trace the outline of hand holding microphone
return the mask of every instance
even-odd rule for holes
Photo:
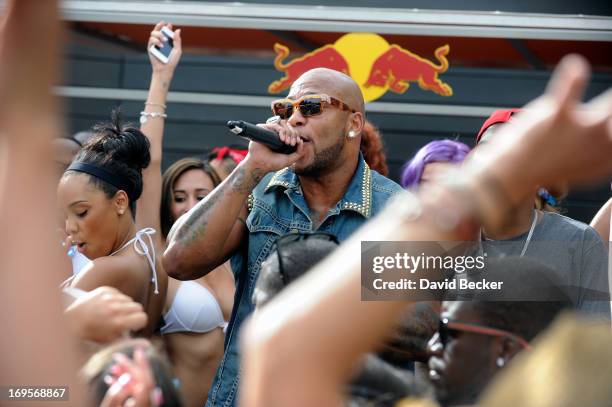
[[[297,145],[289,145],[284,143],[278,133],[244,121],[228,121],[227,125],[231,132],[240,136],[265,145],[273,151],[282,154],[293,154],[297,149]]]
[[[242,121],[232,121],[228,122],[229,129],[235,134],[250,140],[254,142],[249,144],[249,152],[241,164],[248,173],[255,171],[264,171],[265,173],[277,171],[292,165],[305,156],[306,152],[304,141],[299,135],[298,129],[293,128],[282,121],[280,122],[269,119],[265,124],[257,125]]]

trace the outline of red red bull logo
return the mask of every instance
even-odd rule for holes
[[[453,91],[450,86],[439,79],[438,75],[447,71],[449,65],[446,56],[450,49],[447,44],[436,49],[435,55],[439,62],[438,66],[419,56],[396,45],[392,45],[389,50],[384,53],[377,58],[372,67],[370,75],[364,86],[369,87],[373,85],[378,86],[388,86],[391,91],[398,93],[404,93],[409,87],[411,82],[417,82],[422,89],[432,91],[442,96],[452,96]]]
[[[287,63],[282,63],[289,53],[289,48],[276,42],[274,49],[277,54],[274,63],[275,68],[280,71],[285,73],[285,76],[279,80],[273,82],[269,85],[268,89],[270,93],[278,93],[289,88],[294,81],[305,72],[312,69],[322,67],[339,71],[349,75],[349,67],[347,62],[343,56],[331,45],[327,45],[310,52],[299,58],[294,59]]]
[[[435,50],[434,55],[437,61],[435,63],[395,44],[391,45],[380,35],[368,33],[351,33],[343,36],[334,43],[326,45],[295,59],[285,62],[290,50],[282,44],[275,44],[274,48],[277,54],[274,67],[285,74],[282,78],[271,83],[268,89],[270,93],[279,93],[289,88],[296,79],[308,70],[319,67],[324,67],[342,72],[352,77],[360,86],[366,102],[372,101],[379,98],[389,90],[396,93],[405,93],[414,82],[423,90],[430,91],[442,96],[452,96],[453,92],[452,87],[440,79],[439,75],[447,71],[449,66],[447,56],[450,51],[450,45],[443,45]]]

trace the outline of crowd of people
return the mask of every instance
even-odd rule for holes
[[[571,187],[612,178],[612,91],[584,104],[579,100],[588,80],[588,64],[580,56],[568,56],[560,62],[544,94],[522,108],[496,111],[474,133],[475,149],[455,140],[436,140],[422,147],[403,167],[400,185],[389,179],[382,134],[366,117],[366,107],[359,85],[346,74],[323,68],[312,69],[295,80],[286,98],[272,102],[272,119],[259,125],[277,133],[284,144],[297,147],[294,153],[278,154],[261,144],[216,147],[207,156],[178,159],[162,171],[164,129],[169,89],[182,53],[181,31],[162,21],[152,29],[146,50],[167,41],[161,28],[174,30],[174,47],[166,64],[150,53],[151,81],[138,126],[126,123],[117,109],[107,121],[70,137],[57,137],[62,131],[60,107],[51,92],[60,72],[59,49],[62,34],[56,1],[11,0],[7,2],[0,35],[0,192],[2,235],[0,302],[6,310],[0,386],[68,386],[70,405],[129,406],[461,406],[608,406],[612,397],[612,364],[610,232],[612,198],[588,225],[560,214],[559,205]],[[484,268],[474,273],[443,269],[437,278],[475,282],[485,278],[503,280],[508,289],[497,294],[449,289],[424,301],[407,293],[400,301],[362,301],[362,245],[364,241],[427,242],[469,242],[470,253],[489,255]],[[441,245],[428,245],[422,255],[458,255]]]

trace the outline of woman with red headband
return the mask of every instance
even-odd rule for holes
[[[215,147],[209,155],[208,160],[210,166],[214,169],[221,179],[225,179],[245,157],[248,152],[247,148],[244,146],[224,146],[220,147]]]
[[[175,374],[180,382],[180,388],[186,406],[201,406],[205,403],[209,388],[223,353],[224,330],[231,313],[235,288],[233,276],[228,265],[222,265],[204,277],[193,281],[181,281],[169,279],[167,297],[163,312],[163,323],[161,331]],[[143,172],[144,184],[143,199],[139,201],[137,224],[161,230],[159,243],[163,248],[166,243],[166,238],[174,222],[191,208],[222,181],[210,165],[197,158],[185,158],[174,163],[161,176],[162,147],[167,93],[176,67],[181,57],[181,34],[177,29],[174,33],[174,47],[166,65],[149,53],[153,73],[147,100],[141,116],[141,129],[151,143],[151,165]],[[172,29],[171,25],[161,22],[152,30],[147,47],[160,46],[165,37],[161,33],[162,26]]]

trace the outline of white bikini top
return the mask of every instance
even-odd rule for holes
[[[151,282],[154,282],[154,293],[159,294],[155,263],[155,251],[153,241],[151,236],[157,232],[152,228],[144,228],[136,233],[135,237],[124,244],[121,248],[110,254],[111,257],[132,244],[137,254],[145,256],[151,268],[152,274]],[[65,293],[71,295],[76,298],[84,293],[86,292],[79,289],[67,290],[71,282],[84,267],[79,268],[78,272],[74,273],[74,261],[73,263],[73,275],[66,280],[60,285]],[[83,266],[91,262],[85,255],[82,256],[86,261]],[[151,250],[143,238],[143,235],[147,237]],[[74,260],[76,254],[72,256]],[[79,290],[80,295],[75,290]],[[71,255],[69,250],[69,256]]]
[[[172,303],[168,311],[164,316],[164,325],[161,329],[162,334],[166,334],[178,332],[189,332],[204,333],[209,332],[217,328],[221,328],[225,331],[228,324],[224,319],[222,311],[218,302],[211,292],[204,286],[194,281],[182,281],[177,290]]]
[[[112,256],[126,248],[131,244],[133,244],[134,250],[140,255],[145,256],[151,268],[152,274],[151,282],[154,282],[154,293],[159,294],[155,263],[156,265],[156,258],[154,246],[151,236],[157,232],[152,228],[144,228],[136,233],[135,237],[124,244],[121,248],[110,254]],[[144,235],[148,240],[151,250],[143,238]]]

